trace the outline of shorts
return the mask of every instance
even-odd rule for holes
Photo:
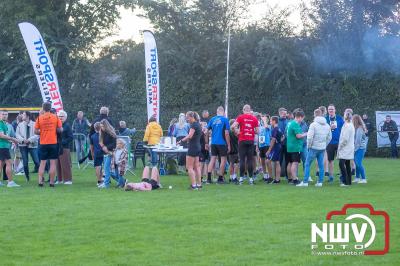
[[[275,146],[272,150],[267,158],[269,160],[273,162],[278,162],[280,161],[281,153],[281,147],[279,146]]]
[[[189,149],[187,153],[187,156],[192,157],[199,157],[201,152],[200,151],[200,150],[195,149],[191,150],[193,149]]]
[[[39,159],[43,161],[44,160],[54,160],[58,159],[59,155],[59,151],[58,144],[47,144],[43,145],[39,145]]]
[[[94,160],[94,167],[102,166],[104,160],[104,156],[100,156],[102,157],[95,157]]]
[[[288,159],[287,163],[296,163],[294,162],[300,163],[301,159],[301,153],[299,152],[287,152],[287,159]]]
[[[254,149],[253,155],[256,156],[254,157],[258,156],[257,150],[257,146],[255,144]]]
[[[11,159],[10,150],[7,148],[0,148],[0,161],[4,161],[9,160]]]
[[[210,159],[209,153],[206,149],[205,151],[201,151],[199,158],[199,161],[202,163],[209,163]]]
[[[145,178],[141,180],[143,181],[141,182],[145,182],[151,185],[152,186],[152,190],[156,190],[156,189],[160,188],[160,187],[157,182],[158,181],[156,181],[152,179]]]
[[[211,147],[211,155],[214,156],[226,157],[228,153],[228,150],[227,145],[218,145],[212,144]]]
[[[230,154],[229,153],[228,158],[230,164],[235,164],[239,163],[239,155],[237,154]]]
[[[266,152],[268,151],[269,147],[270,146],[265,146],[267,147],[260,147],[259,150],[259,154],[260,158],[264,158],[262,159],[266,158]]]
[[[326,148],[327,153],[328,161],[334,161],[338,150],[338,144],[328,144],[327,149]]]

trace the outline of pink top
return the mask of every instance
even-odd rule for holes
[[[133,190],[140,191],[151,191],[152,189],[152,185],[146,182],[141,182],[139,183],[128,183],[127,186]]]

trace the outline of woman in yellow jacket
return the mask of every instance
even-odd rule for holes
[[[156,145],[160,143],[160,140],[163,135],[163,132],[161,127],[157,122],[157,121],[155,117],[151,117],[145,131],[145,134],[143,140],[146,144],[152,146],[152,145]],[[158,161],[157,154],[156,152],[151,151],[151,162],[152,166],[156,166]]]

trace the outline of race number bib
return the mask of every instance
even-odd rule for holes
[[[265,144],[265,136],[259,136],[259,144]]]

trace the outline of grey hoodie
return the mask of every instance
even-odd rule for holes
[[[307,133],[307,147],[312,149],[319,150],[325,150],[330,141],[331,141],[332,135],[330,126],[327,123],[325,118],[321,116],[317,116],[319,117],[315,117],[313,124],[312,122]]]
[[[366,149],[366,135],[364,131],[361,127],[360,127],[356,129],[355,136],[355,151],[359,150],[360,149]]]

